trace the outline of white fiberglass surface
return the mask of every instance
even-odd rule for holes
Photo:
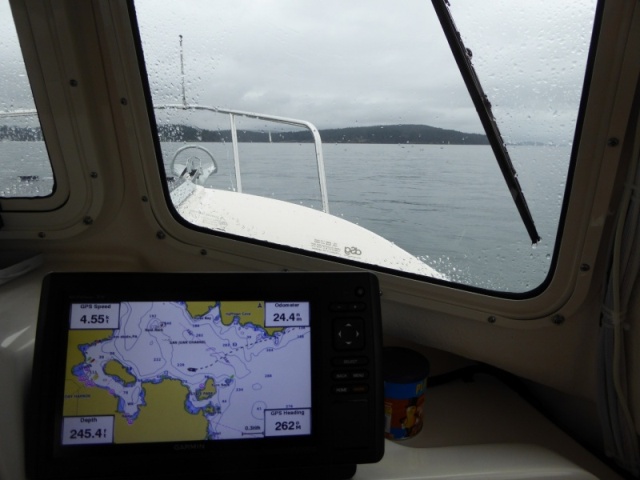
[[[35,197],[43,197],[53,194],[54,178],[49,158],[36,112],[33,98],[8,0],[0,0],[0,168],[0,198]]]
[[[189,1],[179,3],[136,0],[135,7],[153,105],[204,106],[304,120],[318,127],[324,170],[318,168],[317,151],[308,128],[226,113],[179,108],[154,110],[168,182],[178,183],[188,161],[192,167],[208,161],[201,152],[185,150],[173,159],[179,148],[192,144],[208,150],[215,160],[216,170],[200,178],[199,187],[226,190],[273,198],[322,211],[323,205],[319,178],[324,172],[329,213],[379,235],[455,283],[501,292],[528,292],[546,280],[552,264],[582,90],[596,2],[490,2],[452,1],[451,11],[493,110],[542,241],[533,246],[516,208],[430,1],[319,2],[278,1],[248,2]],[[415,265],[395,262],[381,251],[373,265],[415,274]],[[252,238],[306,249],[266,229],[250,229]],[[321,233],[336,245],[348,242],[349,229]],[[346,251],[320,252],[355,261],[362,245],[352,245]],[[289,215],[287,207],[267,212],[275,218]],[[287,228],[301,228],[293,222]]]

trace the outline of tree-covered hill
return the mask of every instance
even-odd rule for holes
[[[41,129],[39,128],[28,128],[5,125],[0,125],[0,140],[23,141],[40,141],[43,139]]]
[[[378,126],[355,127],[320,130],[321,139],[325,143],[405,144],[454,144],[481,145],[488,144],[485,134],[466,133],[423,125],[380,125]],[[185,125],[164,124],[158,126],[158,133],[161,141],[191,142],[231,142],[231,130],[214,131]],[[307,143],[313,140],[310,132],[306,130],[279,132],[273,131],[270,136],[269,131],[238,130],[238,140],[242,142]],[[0,140],[25,141],[42,140],[42,134],[39,128],[24,128],[4,125],[0,125]]]
[[[489,144],[485,134],[465,133],[453,130],[449,130],[423,125],[378,125],[380,126],[356,127],[320,130],[321,139],[325,143],[354,143],[389,144],[459,144],[480,145]],[[160,125],[158,129],[161,141],[174,141],[231,142],[231,134],[229,130],[217,131],[206,130],[184,125]],[[272,132],[270,136],[268,131],[238,130],[238,141],[243,142],[289,142],[304,143],[312,141],[312,136],[310,132],[305,130],[284,132]]]

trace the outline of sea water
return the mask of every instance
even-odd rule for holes
[[[570,146],[509,146],[509,152],[542,241],[533,246],[509,192],[490,146],[434,145],[325,144],[322,148],[325,167],[330,213],[360,225],[386,238],[459,283],[500,291],[527,292],[544,281],[551,267],[571,150]],[[315,152],[312,144],[257,143],[239,145],[242,192],[289,201],[321,210],[322,206]],[[236,190],[234,161],[231,145],[208,144],[216,159],[218,170],[205,183],[214,188]],[[162,146],[168,165],[177,145],[169,143]]]
[[[532,245],[489,146],[431,145],[326,144],[322,146],[330,213],[362,226],[386,238],[461,284],[507,292],[527,292],[544,281],[550,271],[564,193],[571,147],[567,146],[509,146],[509,152],[537,228],[542,239],[536,246]],[[292,202],[320,210],[322,206],[314,144],[270,143],[245,143],[239,145],[241,186],[243,192]],[[53,187],[53,177],[49,167],[20,152],[42,148],[42,142],[0,142],[0,157],[4,166],[0,178],[0,195],[12,197],[25,194],[48,195]],[[207,179],[206,185],[212,188],[238,190],[234,160],[231,145],[223,143],[198,143],[213,153],[218,171]],[[175,175],[170,165],[173,154],[183,143],[162,143],[164,161],[168,176]],[[186,150],[182,160],[201,153]]]

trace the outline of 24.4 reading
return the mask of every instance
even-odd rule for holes
[[[292,322],[299,321],[299,322],[303,321],[303,320],[299,315],[297,319],[296,316],[293,312],[288,316],[285,315],[285,313],[273,313],[273,320],[274,322],[278,322],[280,321],[285,322],[289,321]]]

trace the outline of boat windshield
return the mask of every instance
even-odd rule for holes
[[[21,198],[46,197],[54,192],[54,177],[35,106],[8,0],[0,0],[0,30],[3,34],[0,43],[0,198]]]
[[[534,246],[516,206],[432,4],[425,0],[351,2],[247,1],[206,1],[166,2],[135,0],[135,8],[162,158],[173,206],[188,222],[223,235],[242,236],[403,275],[439,279],[492,292],[524,294],[542,286],[552,272],[575,136],[596,7],[596,0],[571,2],[452,1],[449,8],[491,108],[541,239]]]

